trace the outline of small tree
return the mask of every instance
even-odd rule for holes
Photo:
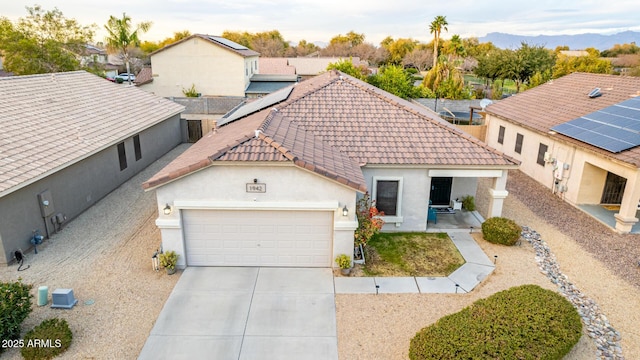
[[[135,29],[132,30],[131,18],[124,13],[121,19],[111,16],[110,17],[105,28],[107,31],[108,35],[105,40],[106,44],[108,50],[119,54],[122,56],[126,66],[127,73],[130,73],[130,52],[132,48],[140,45],[140,41],[138,36],[138,32],[147,32],[151,26],[152,22],[144,22],[137,25]],[[129,84],[131,84],[131,79],[129,76]]]
[[[358,226],[354,234],[354,246],[365,246],[368,241],[376,234],[379,232],[384,224],[384,220],[379,217],[385,214],[382,212],[378,211],[368,192],[357,202],[356,210],[356,214],[358,222]]]
[[[32,310],[31,300],[33,296],[29,293],[33,285],[24,284],[19,280],[15,282],[0,282],[0,339],[5,340],[15,340],[19,338],[21,329],[21,324],[28,316]],[[0,354],[4,349],[4,347],[0,347]]]

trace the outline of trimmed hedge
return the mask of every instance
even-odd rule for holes
[[[5,340],[16,340],[20,338],[21,326],[24,321],[32,311],[32,305],[31,300],[34,296],[29,293],[33,285],[24,284],[20,280],[13,282],[0,282],[0,339]],[[5,347],[0,347],[0,355],[3,351]]]
[[[482,232],[484,239],[492,243],[512,246],[519,240],[522,229],[513,220],[501,217],[494,217],[488,219],[482,223]]]
[[[534,285],[524,285],[499,292],[487,298],[479,300],[470,306],[458,312],[439,319],[436,323],[419,331],[411,341],[409,354],[410,360],[435,359],[561,359],[570,352],[582,335],[582,324],[579,314],[570,302],[557,293]]]
[[[24,338],[24,345],[21,349],[21,353],[24,358],[28,360],[51,359],[64,352],[69,348],[72,340],[72,333],[66,320],[55,318],[47,319],[26,334]]]

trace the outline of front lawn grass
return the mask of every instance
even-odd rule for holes
[[[368,242],[365,248],[366,262],[363,271],[366,276],[417,276],[421,277],[436,276],[447,276],[466,262],[446,233],[424,233],[400,232],[398,233],[378,233]]]

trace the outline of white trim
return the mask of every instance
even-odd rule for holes
[[[334,231],[352,231],[356,230],[358,226],[358,222],[356,221],[350,221],[346,222],[342,221],[343,222],[334,222]]]
[[[383,219],[385,223],[396,223],[396,224],[404,222],[403,221],[403,217],[401,216],[378,216],[377,218]]]
[[[336,201],[314,202],[270,202],[248,201],[218,201],[196,200],[175,200],[173,203],[175,208],[182,209],[209,209],[232,210],[287,210],[330,211],[337,211],[340,204]]]
[[[374,176],[372,180],[372,192],[371,197],[372,201],[376,201],[377,183],[379,181],[398,181],[398,188],[396,210],[397,210],[395,215],[385,216],[380,217],[386,222],[403,222],[402,213],[402,205],[403,183],[403,177],[393,176]]]
[[[160,217],[156,219],[155,223],[158,228],[163,229],[177,229],[181,228],[181,223],[180,218],[162,218]]]
[[[485,177],[490,178],[501,177],[503,173],[503,170],[499,170],[465,169],[430,169],[427,174],[431,177]]]
[[[504,190],[501,190],[489,189],[491,197],[495,199],[503,199],[507,197],[508,195],[508,191]]]

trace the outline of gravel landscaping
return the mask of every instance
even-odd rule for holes
[[[69,322],[74,335],[72,345],[61,359],[136,359],[158,315],[180,274],[169,276],[151,269],[151,254],[160,246],[160,235],[153,221],[157,218],[154,192],[143,192],[140,184],[189,146],[181,145],[72,221],[60,232],[38,248],[38,254],[26,253],[29,270],[18,272],[16,264],[0,269],[0,279],[6,281],[20,278],[34,285],[34,311],[23,325],[24,333],[48,317],[61,317]],[[510,195],[505,201],[504,216],[536,231],[554,254],[559,267],[576,288],[596,303],[611,325],[621,336],[622,353],[626,359],[640,359],[640,268],[636,265],[640,258],[639,235],[619,235],[557,198],[539,184],[516,171],[511,173],[508,184]],[[341,359],[407,359],[410,340],[416,332],[443,316],[460,310],[478,299],[486,297],[498,291],[522,284],[535,284],[553,290],[558,288],[540,270],[536,261],[536,250],[525,240],[520,246],[508,247],[490,244],[474,234],[479,244],[491,259],[497,254],[497,270],[469,294],[414,294],[336,295],[339,355]],[[36,306],[37,286],[48,285],[50,294],[55,288],[72,288],[79,304],[71,310],[54,309]],[[585,335],[566,359],[596,359],[597,350],[585,327]],[[481,180],[476,202],[481,212],[487,207],[486,189],[489,181]],[[20,359],[19,349],[11,349],[2,354],[3,359]]]

